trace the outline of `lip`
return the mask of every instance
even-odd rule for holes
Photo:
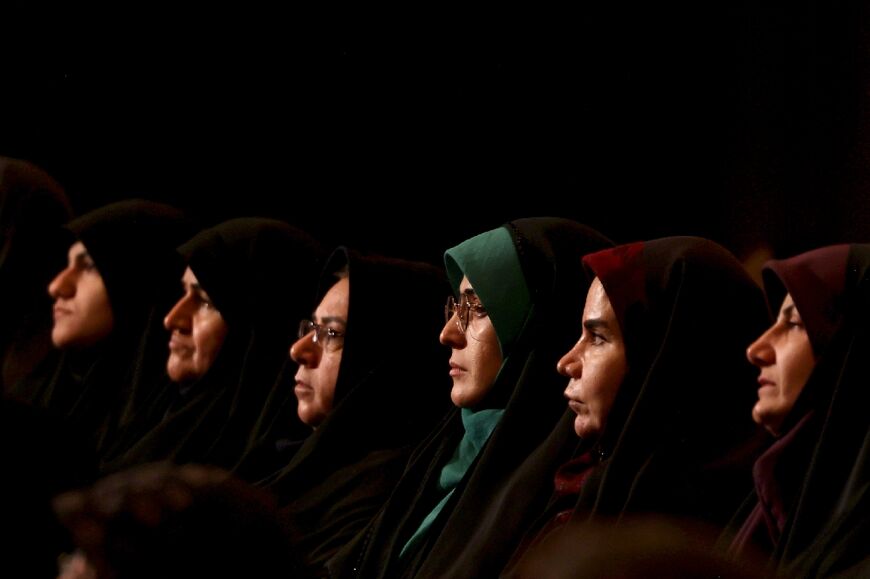
[[[767,386],[774,386],[775,382],[767,378],[761,376],[757,379],[758,385],[759,383],[759,388]]]
[[[453,377],[458,376],[462,373],[467,371],[465,368],[451,361],[449,364],[450,368],[449,375]]]
[[[66,308],[56,305],[53,308],[53,315],[54,319],[68,315],[72,313],[72,311]]]
[[[580,402],[572,399],[569,399],[568,404],[569,408],[574,412],[578,414],[580,414],[581,410],[582,409],[584,405]]]
[[[300,380],[296,380],[296,383],[294,388],[294,392],[296,395],[298,397],[307,395],[314,391],[311,386]]]
[[[172,334],[168,343],[168,346],[171,351],[176,351],[182,349],[186,346],[179,338]]]

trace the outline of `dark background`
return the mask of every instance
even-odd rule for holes
[[[115,199],[136,196],[172,202],[211,222],[240,215],[268,215],[294,222],[329,243],[436,261],[446,247],[511,218],[544,214],[570,217],[592,225],[619,242],[686,233],[714,238],[742,256],[764,244],[780,256],[834,241],[869,241],[870,65],[866,2],[825,0],[628,2],[585,3],[568,8],[430,4],[364,6],[317,2],[317,7],[269,4],[62,3],[38,1],[14,3],[2,20],[4,53],[0,154],[35,161],[65,185],[79,213]]]

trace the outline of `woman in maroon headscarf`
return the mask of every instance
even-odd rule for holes
[[[619,524],[640,514],[696,519],[712,525],[724,525],[748,485],[751,456],[734,451],[750,447],[756,429],[744,410],[752,399],[751,370],[742,356],[745,345],[768,322],[762,294],[731,253],[711,241],[690,237],[674,237],[616,247],[585,256],[583,263],[595,277],[587,295],[580,339],[558,363],[558,371],[570,379],[565,392],[569,408],[561,424],[508,484],[528,491],[535,480],[551,481],[547,490],[551,495],[549,505],[529,531],[509,564],[507,574],[515,576],[530,548],[556,541],[569,520]]]
[[[868,466],[868,363],[868,281],[866,275],[870,260],[870,245],[836,245],[813,250],[788,259],[768,262],[763,273],[769,304],[778,314],[775,323],[747,348],[747,357],[758,369],[758,398],[752,409],[752,417],[776,439],[756,462],[753,472],[756,487],[733,522],[730,553],[741,558],[757,550],[768,555],[775,572],[790,577],[812,577],[844,572],[868,557],[865,538],[868,517],[867,492],[870,470]]]

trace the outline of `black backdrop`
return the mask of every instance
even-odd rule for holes
[[[870,239],[868,64],[867,8],[858,0],[739,0],[575,3],[573,7],[450,5],[442,3],[367,6],[319,2],[310,4],[77,3],[36,0],[14,4],[2,19],[4,54],[0,154],[33,160],[65,184],[79,212],[122,197],[139,196],[174,202],[212,221],[239,215],[271,215],[296,223],[324,240],[402,256],[437,260],[444,248],[513,217],[547,214],[578,218],[621,242],[673,234],[699,234],[718,240],[740,254],[764,242],[783,255],[824,243]]]

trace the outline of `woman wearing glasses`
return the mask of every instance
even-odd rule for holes
[[[231,468],[238,462],[278,375],[286,361],[286,348],[296,322],[306,311],[306,299],[315,283],[320,254],[319,246],[309,235],[278,220],[242,217],[205,229],[177,250],[188,265],[181,279],[181,296],[164,318],[165,331],[148,337],[162,346],[167,374],[158,382],[143,380],[136,384],[133,398],[126,407],[119,440],[102,466],[106,472],[154,460],[170,460],[177,463],[196,462]]]
[[[554,366],[559,354],[572,344],[589,280],[579,262],[583,254],[612,245],[595,231],[567,219],[535,218],[514,221],[468,240],[446,252],[445,261],[454,294],[448,301],[439,341],[451,350],[448,372],[453,384],[450,397],[455,407],[447,419],[420,445],[391,499],[368,529],[329,563],[334,576],[371,577],[451,576],[456,554],[469,545],[485,540],[487,553],[503,549],[502,539],[476,535],[479,514],[492,505],[504,480],[553,427],[563,412],[562,385]],[[522,498],[503,507],[502,532],[507,536],[518,529],[531,506]]]
[[[296,574],[301,577],[322,575],[325,562],[367,524],[389,496],[407,463],[411,451],[445,414],[449,407],[446,353],[436,339],[443,319],[440,305],[449,288],[441,271],[427,264],[358,254],[341,247],[333,253],[322,276],[318,302],[311,317],[299,324],[299,338],[290,349],[290,357],[300,365],[295,376],[298,418],[315,429],[282,469],[260,483],[278,495],[281,517],[290,534],[294,550],[305,567]]]

